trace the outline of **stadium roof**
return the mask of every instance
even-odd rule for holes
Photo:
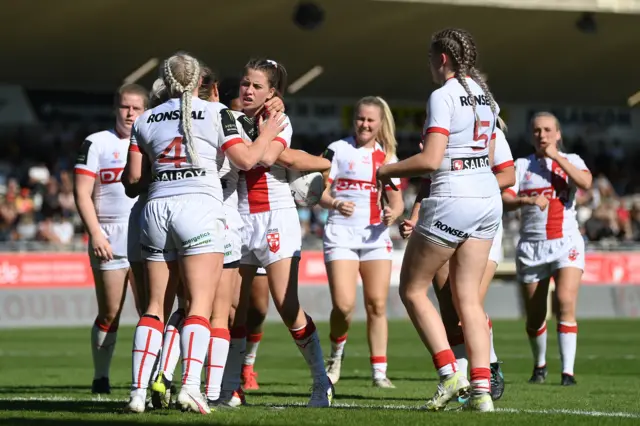
[[[38,0],[19,2],[0,0],[0,37],[3,41],[0,82],[21,84],[29,88],[112,90],[126,76],[152,57],[162,58],[180,49],[190,51],[224,75],[236,75],[250,56],[265,55],[285,63],[292,80],[316,65],[324,66],[325,73],[300,92],[301,96],[356,97],[366,94],[379,94],[390,98],[423,100],[432,89],[427,62],[428,41],[432,32],[447,26],[458,26],[470,30],[477,38],[482,66],[498,99],[504,101],[621,104],[640,87],[640,80],[636,66],[640,37],[640,17],[632,15],[597,15],[598,33],[590,35],[578,32],[574,25],[579,13],[465,7],[412,3],[330,0],[321,2],[325,10],[325,23],[315,31],[304,31],[295,26],[291,19],[296,0],[206,2],[195,0],[157,0],[153,2],[124,0],[57,1]],[[141,81],[149,86],[155,72]]]

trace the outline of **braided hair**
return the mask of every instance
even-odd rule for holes
[[[199,61],[188,54],[182,53],[178,53],[165,60],[162,69],[162,77],[167,88],[170,97],[180,97],[180,123],[189,160],[191,164],[198,166],[199,162],[199,157],[193,140],[192,127],[192,100],[193,92],[198,86],[201,74]]]
[[[497,106],[493,96],[487,84],[476,67],[477,58],[478,54],[476,45],[471,34],[465,30],[453,28],[443,30],[436,33],[432,38],[431,45],[431,49],[439,54],[444,53],[451,59],[456,78],[462,86],[469,97],[470,102],[473,108],[474,117],[477,117],[476,110],[476,101],[470,88],[466,76],[471,77],[480,87],[489,101],[492,112],[496,114]]]

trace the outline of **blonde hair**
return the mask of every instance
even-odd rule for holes
[[[508,130],[508,127],[504,120],[499,116],[497,116],[497,125],[500,130],[501,130],[506,134]]]
[[[193,92],[198,86],[200,79],[200,64],[198,60],[185,53],[177,53],[164,61],[162,72],[162,78],[168,91],[169,97],[180,97],[180,110],[181,114],[180,121],[185,144],[191,165],[199,166],[199,157],[193,140],[192,129],[192,102]]]
[[[397,147],[397,141],[395,136],[396,128],[393,116],[389,106],[383,98],[376,96],[368,96],[360,99],[357,103],[354,111],[357,115],[359,108],[363,105],[371,105],[376,106],[380,109],[381,115],[381,127],[378,134],[377,139],[382,145],[385,153],[385,163],[387,163],[393,159],[396,155]]]
[[[542,111],[536,113],[531,117],[530,124],[531,129],[533,129],[533,125],[536,119],[544,117],[551,118],[554,120],[557,131],[561,134],[561,125],[557,117],[553,113],[546,111]],[[564,145],[562,139],[562,135],[557,142],[557,147],[559,151],[564,151]]]

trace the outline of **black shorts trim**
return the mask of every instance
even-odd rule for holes
[[[238,260],[233,262],[227,263],[223,265],[223,269],[235,269],[239,268],[240,264],[240,260]]]

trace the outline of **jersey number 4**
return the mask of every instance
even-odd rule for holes
[[[480,133],[480,129],[487,129],[491,125],[491,121],[484,121],[476,120],[474,128],[474,141],[479,142],[483,142],[484,144],[483,149],[488,146],[489,138],[488,134]]]
[[[186,156],[183,155],[183,137],[175,137],[172,141],[162,153],[159,157],[158,160],[159,163],[172,163],[176,168],[180,168],[182,163],[186,163]]]

